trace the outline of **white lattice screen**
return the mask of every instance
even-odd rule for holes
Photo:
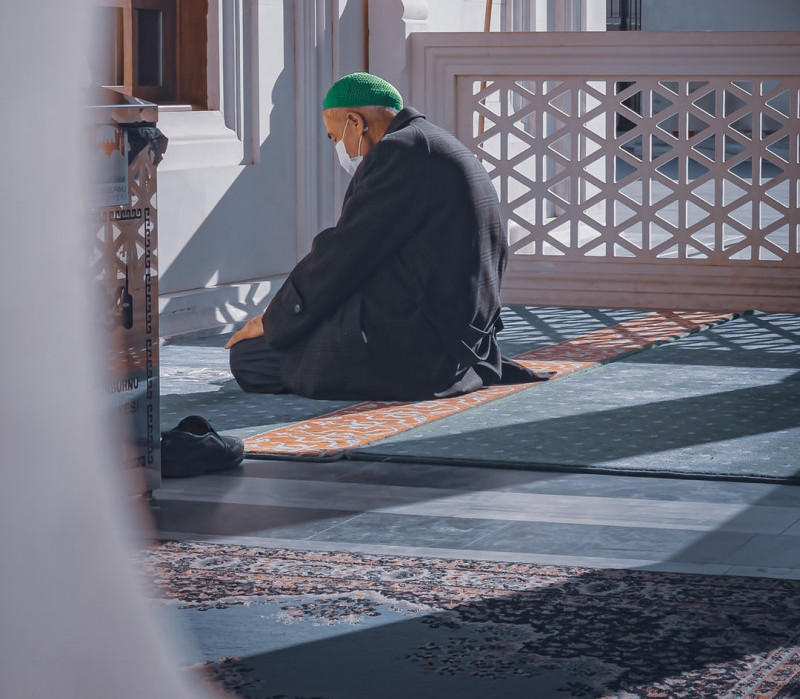
[[[655,49],[643,34],[635,39],[581,34],[548,37],[541,34],[517,35],[512,39],[467,34],[439,49],[436,37],[414,37],[420,96],[433,97],[432,111],[480,158],[495,184],[508,228],[511,255],[506,297],[512,301],[573,305],[678,306],[702,308],[800,310],[800,75],[800,60],[775,72],[776,57],[764,43],[737,35],[681,35],[651,35]],[[797,54],[800,38],[796,33],[780,33],[779,51],[793,42]]]
[[[800,80],[661,79],[589,80],[580,79],[550,80],[494,77],[487,80],[468,79],[473,83],[473,131],[467,140],[491,174],[502,201],[514,254],[543,259],[599,257],[654,261],[659,259],[768,261],[798,259],[798,135],[797,102]]]

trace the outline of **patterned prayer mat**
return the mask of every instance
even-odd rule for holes
[[[543,384],[489,387],[468,395],[454,398],[409,403],[395,402],[364,402],[250,437],[245,440],[247,456],[258,458],[297,458],[328,459],[340,457],[346,452],[401,433],[413,428],[524,390],[534,390]],[[731,319],[734,315],[699,312],[662,311],[627,320],[611,327],[585,334],[579,337],[516,355],[515,360],[537,371],[556,371],[556,378],[611,361],[653,345],[675,339]]]
[[[327,552],[308,552],[196,542],[154,544],[144,555],[144,569],[162,590],[162,607],[206,645],[200,670],[238,696],[251,698],[392,699],[404,697],[517,698],[580,697],[759,698],[800,696],[800,581],[564,567],[527,564]]]

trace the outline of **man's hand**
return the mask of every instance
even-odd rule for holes
[[[264,332],[262,318],[263,317],[260,316],[250,319],[242,328],[233,334],[226,344],[224,348],[229,349],[238,342],[245,339],[251,339],[264,336]]]

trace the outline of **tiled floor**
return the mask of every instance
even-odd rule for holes
[[[800,486],[737,482],[534,472],[464,467],[342,461],[319,463],[248,460],[236,471],[184,480],[167,480],[155,494],[153,513],[163,538],[204,539],[268,546],[502,560],[598,567],[629,567],[667,571],[800,578]]]

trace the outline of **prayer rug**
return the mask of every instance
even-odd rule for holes
[[[160,608],[186,636],[194,635],[199,649],[190,661],[195,671],[239,696],[255,699],[286,697],[326,699],[397,699],[409,697],[520,698],[578,697],[763,698],[796,698],[800,668],[800,581],[670,573],[640,570],[610,570],[530,564],[337,552],[314,552],[201,542],[165,542],[144,551],[143,569],[161,590]]]
[[[245,445],[247,456],[253,458],[293,458],[332,459],[341,457],[344,453],[402,433],[408,430],[523,391],[532,391],[551,383],[553,379],[544,383],[489,387],[468,395],[452,398],[408,403],[368,401],[246,438]],[[539,371],[555,371],[557,378],[609,362],[651,346],[681,337],[731,319],[734,315],[699,312],[662,311],[638,316],[609,327],[586,333],[581,336],[519,354],[514,358],[524,365]]]

